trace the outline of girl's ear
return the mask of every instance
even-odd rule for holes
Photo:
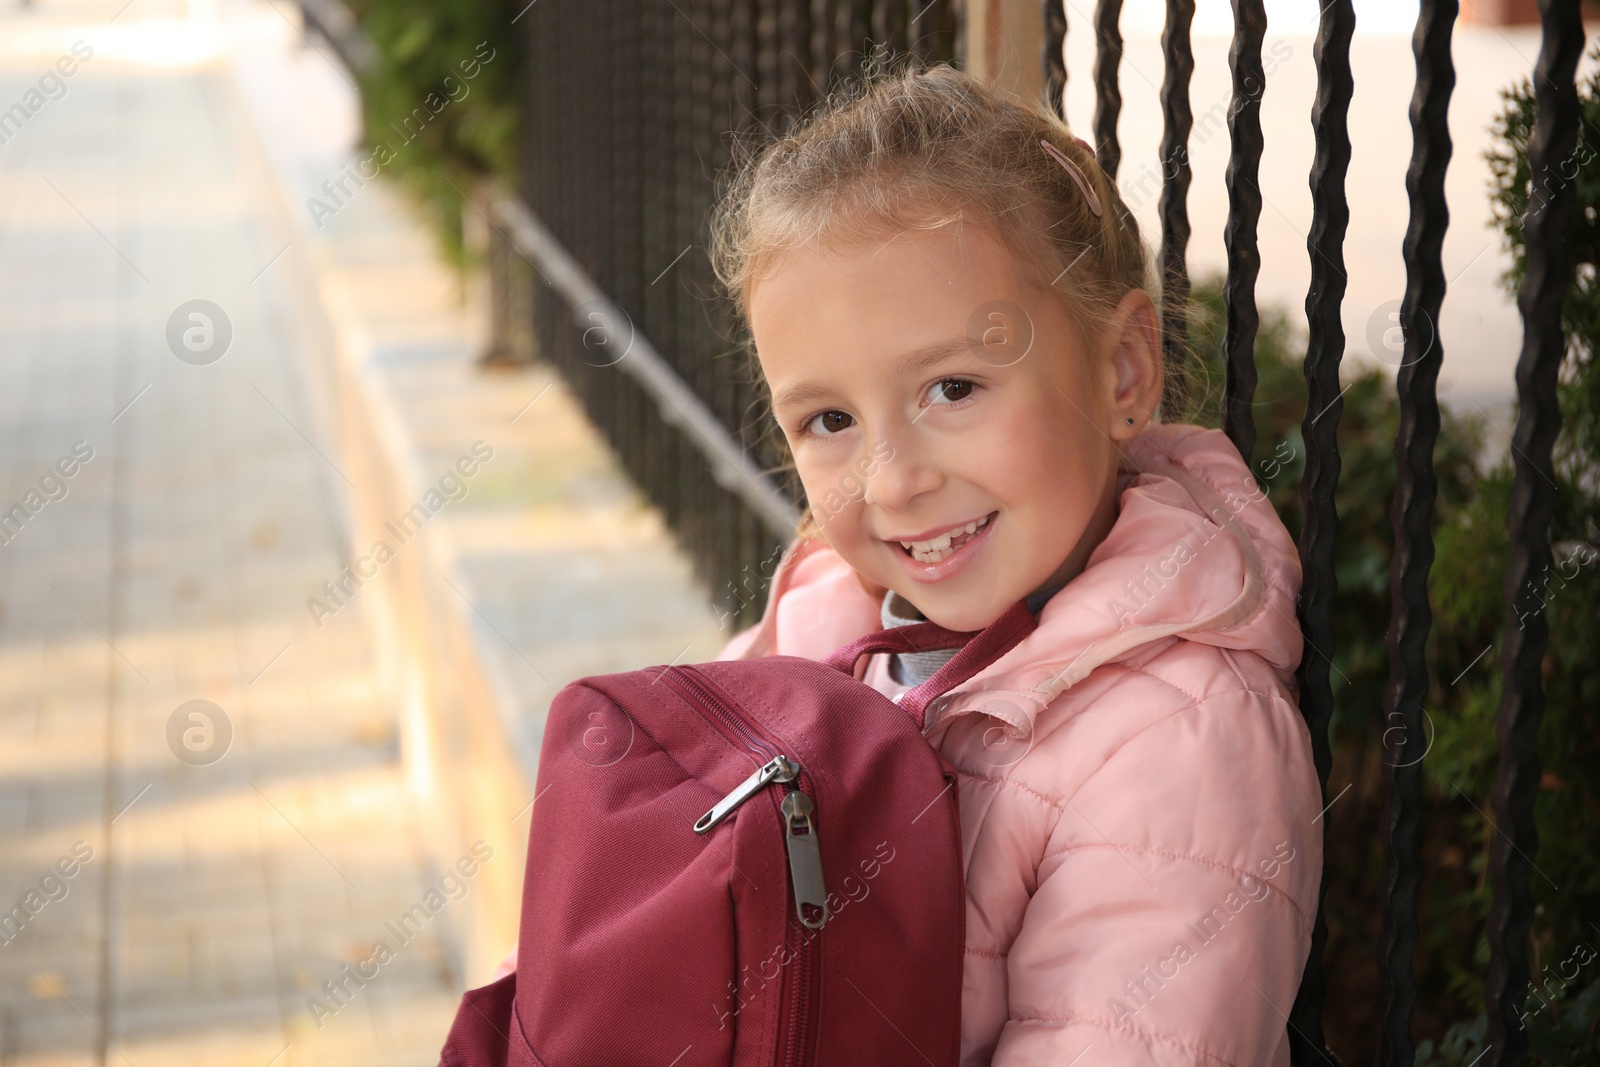
[[[1164,377],[1158,318],[1152,300],[1143,289],[1134,289],[1125,294],[1115,312],[1107,335],[1113,348],[1109,355],[1110,368],[1109,425],[1105,429],[1113,441],[1121,442],[1135,437],[1152,419],[1161,400]]]

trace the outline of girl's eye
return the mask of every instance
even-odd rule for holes
[[[839,432],[849,427],[854,421],[852,416],[840,411],[827,411],[808,418],[801,431],[819,436],[828,436]]]
[[[930,404],[945,404],[954,403],[967,399],[975,389],[975,383],[962,379],[945,379],[931,385],[926,395]]]

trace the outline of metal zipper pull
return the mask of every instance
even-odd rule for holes
[[[800,771],[799,766],[787,757],[780,754],[754,772],[742,783],[719,801],[694,824],[695,833],[707,833],[749,798],[774,781],[783,782],[793,781]]]
[[[786,841],[797,912],[800,922],[809,929],[820,929],[831,916],[827,901],[818,840],[811,817],[814,807],[812,800],[797,787],[789,791],[781,802],[781,809],[786,821]]]

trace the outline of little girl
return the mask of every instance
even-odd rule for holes
[[[746,162],[714,217],[716,271],[747,321],[775,416],[811,506],[808,527],[778,568],[761,624],[734,639],[721,658],[787,655],[818,659],[871,630],[927,619],[958,631],[978,631],[1024,599],[1039,625],[1016,649],[930,708],[925,735],[957,768],[968,896],[962,1035],[963,1065],[1288,1064],[1287,1020],[1307,958],[1321,872],[1320,791],[1292,682],[1303,644],[1294,614],[1301,573],[1294,544],[1223,433],[1155,420],[1163,379],[1159,333],[1138,226],[1088,147],[1051,116],[1015,105],[953,69],[885,76],[856,97],[835,102]],[[872,656],[864,681],[891,697],[928,678],[950,653]]]

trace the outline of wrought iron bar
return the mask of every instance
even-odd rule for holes
[[[1067,31],[1066,0],[1043,0],[1044,29],[1043,40],[1044,91],[1045,100],[1052,112],[1065,123],[1067,117],[1065,98],[1067,74],[1064,51]]]
[[[908,17],[905,8],[905,0],[875,0],[871,14],[872,36],[875,43],[887,49],[896,55],[905,49],[905,33]]]
[[[1260,52],[1267,22],[1263,0],[1233,0],[1235,29],[1230,50],[1233,96],[1229,114],[1230,156],[1225,178],[1230,203],[1224,234],[1228,270],[1223,294],[1226,325],[1223,428],[1248,465],[1252,465],[1256,434],[1252,408],[1257,382],[1254,349],[1259,322],[1255,291],[1260,264],[1257,230],[1262,201],[1258,178],[1264,143],[1260,121],[1261,100],[1267,85]]]
[[[834,62],[836,51],[833,0],[810,0],[810,32],[809,47],[811,79],[819,96],[827,93],[835,74]]]
[[[700,39],[690,12],[675,0],[673,32],[673,88],[674,113],[671,163],[674,200],[672,245],[678,250],[694,242],[698,208],[693,190],[700,174],[691,148],[694,128],[695,65],[701,57]],[[691,452],[681,447],[673,450],[674,464],[663,487],[664,508],[675,528],[683,530],[687,540],[694,544],[692,486],[696,476]],[[693,306],[687,298],[681,275],[674,274],[669,277],[674,286],[674,305],[671,329],[664,341],[669,353],[693,353]]]
[[[680,247],[706,247],[705,213],[710,201],[710,156],[715,144],[713,93],[718,79],[716,46],[711,37],[710,0],[677,0],[691,21],[690,125],[680,151],[686,158],[685,202],[688,209],[680,220],[684,225]],[[700,285],[694,269],[706,260],[692,248],[675,270],[682,286],[681,341],[669,354],[679,376],[703,404],[707,398],[706,383],[712,349],[706,326],[705,289]],[[717,492],[701,475],[702,458],[693,451],[683,450],[680,480],[681,511],[677,522],[689,541],[716,555],[717,549],[715,528]],[[764,52],[757,59],[756,81],[776,85],[776,54]],[[769,9],[773,0],[763,0],[763,7]]]
[[[1394,450],[1397,474],[1392,516],[1396,540],[1389,570],[1391,617],[1387,638],[1391,674],[1385,692],[1382,723],[1386,789],[1382,822],[1385,858],[1381,887],[1386,904],[1380,947],[1383,998],[1379,1034],[1379,1060],[1388,1067],[1413,1064],[1415,1056],[1411,1025],[1416,993],[1412,964],[1419,933],[1415,904],[1420,872],[1419,838],[1423,816],[1421,760],[1413,755],[1426,751],[1424,706],[1430,684],[1425,647],[1432,620],[1427,584],[1434,552],[1431,526],[1436,489],[1433,454],[1440,423],[1436,389],[1443,352],[1436,330],[1446,286],[1440,255],[1449,217],[1444,188],[1452,147],[1447,122],[1449,100],[1455,81],[1450,45],[1458,0],[1422,0],[1413,42],[1417,73],[1410,111],[1414,148],[1406,179],[1411,215],[1403,246],[1407,283],[1399,314],[1404,352],[1398,374],[1399,421]]]
[[[645,38],[644,90],[638,105],[644,120],[643,166],[645,207],[644,218],[644,294],[640,305],[642,325],[657,335],[670,338],[674,335],[677,287],[674,275],[681,246],[674,246],[674,184],[661,178],[670,174],[674,152],[673,42],[682,22],[672,6],[649,0],[640,0],[640,19]],[[681,445],[676,435],[646,434],[651,442],[645,453],[644,482],[660,496],[669,482]]]
[[[758,103],[757,114],[765,126],[774,133],[782,131],[777,116],[784,100],[778,76],[780,41],[779,29],[781,0],[757,0],[754,4],[756,35],[756,69],[751,72],[757,84],[756,94]]]
[[[609,374],[608,329],[636,316],[634,335],[663,343],[658,356],[742,455],[754,392],[729,353],[729,310],[716,297],[702,245],[713,176],[728,162],[729,131],[749,128],[757,111],[769,119],[794,112],[814,94],[803,65],[812,58],[814,26],[805,12],[785,11],[786,0],[760,0],[776,17],[758,30],[755,5],[734,0],[681,0],[675,5],[647,4],[640,0],[603,0],[599,12],[538,5],[519,24],[527,48],[522,174],[529,208],[611,303],[584,327],[593,328],[587,348],[572,327],[569,296],[541,283],[532,320],[544,354],[563,373],[630,473],[660,509],[700,571],[716,588],[793,535],[795,512],[787,491],[761,478],[770,499],[760,507],[717,484],[735,485],[698,432],[670,429],[656,414],[664,401],[630,370],[637,348]],[[831,28],[832,4],[824,4],[824,30]],[[743,622],[761,606],[745,605]]]
[[[1553,449],[1562,422],[1556,383],[1566,350],[1562,312],[1572,270],[1565,238],[1577,195],[1573,182],[1540,180],[1571,159],[1578,138],[1579,108],[1574,78],[1584,40],[1578,0],[1540,0],[1542,42],[1534,76],[1536,117],[1527,152],[1533,187],[1524,221],[1526,270],[1518,301],[1525,332],[1516,372],[1518,415],[1513,435],[1513,486],[1506,519],[1511,553],[1503,588],[1508,614],[1500,660],[1503,683],[1497,718],[1499,761],[1492,797],[1498,831],[1489,850],[1492,900],[1488,921],[1490,963],[1484,986],[1492,1067],[1521,1067],[1529,1040],[1521,1019],[1529,985],[1528,938],[1535,907],[1528,881],[1539,843],[1533,808],[1542,776],[1537,739],[1544,706],[1541,671],[1548,640],[1548,621],[1542,611],[1519,616],[1517,602],[1553,564],[1548,528],[1556,497]]]
[[[805,0],[780,0],[777,33],[781,43],[778,61],[778,94],[788,107],[809,95],[808,34],[804,25],[807,14]]]
[[[736,140],[750,136],[756,127],[754,117],[757,100],[757,88],[744,78],[735,76],[731,84],[733,90],[727,116],[719,121],[727,131],[727,139],[717,157],[719,168],[733,162]],[[739,0],[726,0],[730,9],[728,56],[732,65],[739,70],[751,70],[758,45],[755,14],[750,4]],[[747,401],[746,391],[737,374],[724,373],[719,377],[724,393],[719,411],[727,424],[738,432],[745,421],[745,413],[739,406]],[[805,25],[796,27],[795,61],[806,55],[813,31],[809,13]],[[810,100],[815,71],[807,67],[799,84],[807,89],[805,99]],[[732,308],[724,307],[725,323],[731,325]]]
[[[626,17],[626,0],[607,0],[597,8],[605,25],[595,25],[590,32],[598,53],[595,73],[602,82],[599,98],[612,118],[604,131],[595,131],[602,167],[593,183],[597,198],[603,198],[606,218],[596,228],[596,236],[604,247],[599,251],[597,276],[604,291],[622,306],[637,308],[637,297],[622,269],[627,257],[626,247],[638,230],[624,226],[624,219],[638,207],[636,195],[631,206],[623,202],[627,195],[626,178],[616,169],[626,151],[621,140],[631,137],[632,107],[626,107],[620,67],[626,65],[627,45],[619,31]],[[637,471],[643,445],[638,422],[622,418],[637,391],[626,375],[604,375],[604,396],[618,416],[618,448],[628,471]],[[608,352],[596,362],[607,363],[616,353]],[[618,114],[622,109],[631,113],[627,119]]]
[[[835,0],[835,44],[834,71],[837,78],[848,78],[859,73],[859,68],[866,55],[863,48],[868,31],[867,14],[864,8],[866,0]]]
[[[576,178],[581,192],[578,212],[572,223],[573,247],[577,260],[611,298],[612,219],[607,168],[609,157],[608,136],[600,129],[578,138],[579,149],[574,158]],[[612,113],[607,71],[612,59],[606,50],[608,32],[605,0],[575,30],[580,73],[578,85],[603,115]],[[593,328],[604,313],[593,309],[579,326],[584,343],[577,357],[586,365],[604,369],[616,356],[609,334]],[[580,371],[580,388],[592,411],[616,411],[621,375]],[[617,434],[619,445],[627,435]],[[626,463],[628,454],[618,447]]]
[[[1334,0],[1323,7],[1313,51],[1318,77],[1311,117],[1316,142],[1310,181],[1313,216],[1307,243],[1312,278],[1305,302],[1309,343],[1303,369],[1307,387],[1307,408],[1301,424],[1306,455],[1300,490],[1303,519],[1298,548],[1304,577],[1297,611],[1305,645],[1297,675],[1300,709],[1311,737],[1313,758],[1325,804],[1329,802],[1327,781],[1332,763],[1328,732],[1334,706],[1329,676],[1334,646],[1332,610],[1337,588],[1334,554],[1339,524],[1335,496],[1342,466],[1336,437],[1344,405],[1338,375],[1346,341],[1340,311],[1348,282],[1342,248],[1350,215],[1345,184],[1351,153],[1347,119],[1354,88],[1349,55],[1356,20],[1352,0]],[[1329,878],[1325,865],[1319,887],[1311,948],[1290,1018],[1290,1048],[1293,1067],[1328,1063],[1321,1014],[1327,986],[1321,966],[1328,933],[1322,907]],[[1335,815],[1330,809],[1323,814],[1323,836]]]
[[[923,0],[911,0],[905,32],[906,48],[913,57],[918,68],[926,68],[938,53],[937,30],[940,4],[927,2]]]
[[[657,402],[657,414],[663,423],[676,427],[697,441],[702,455],[711,462],[713,475],[718,484],[739,496],[776,533],[787,539],[796,527],[798,512],[784,499],[699,398],[672,369],[646,337],[635,328],[627,355],[615,367],[638,381]],[[581,325],[609,331],[627,320],[547,228],[516,198],[504,194],[493,203],[491,214],[521,253],[536,263],[572,308],[587,307],[598,310],[598,317]],[[608,337],[606,342],[625,341],[626,337]]]
[[[729,157],[727,135],[734,125],[733,86],[744,83],[744,74],[734,68],[731,57],[734,49],[732,10],[738,0],[700,0],[707,21],[706,34],[712,53],[707,65],[712,78],[696,151],[707,173],[703,175],[704,218],[711,205],[715,176],[722,172]],[[732,381],[717,356],[726,349],[730,320],[725,303],[713,299],[714,281],[705,250],[710,244],[708,225],[696,223],[697,244],[681,265],[699,297],[702,340],[694,351],[697,357],[679,369],[686,379],[723,428],[738,425],[728,417]],[[702,488],[699,539],[717,559],[737,559],[736,509],[702,477],[696,479]],[[780,40],[773,63],[781,97],[804,85],[803,66],[787,48],[794,38],[784,39],[784,26],[793,26],[793,0],[781,0],[777,27]]]
[[[1093,75],[1096,91],[1096,105],[1093,126],[1098,162],[1107,175],[1115,180],[1120,164],[1121,152],[1117,129],[1122,100],[1119,85],[1119,70],[1123,47],[1119,24],[1122,0],[1097,0],[1094,19],[1097,41]]]
[[[557,235],[572,240],[576,251],[575,235],[562,233],[582,208],[573,174],[572,156],[575,125],[579,114],[579,95],[576,91],[575,50],[571,43],[575,19],[571,5],[558,5],[550,20],[556,24],[559,39],[570,43],[556,51],[554,90],[547,103],[559,113],[554,123],[556,134],[549,148],[556,158],[551,162],[555,180],[552,184],[552,190],[556,195],[546,207],[558,227]],[[567,210],[556,212],[557,205],[564,205]],[[562,345],[558,351],[566,352],[570,345]]]
[[[910,0],[911,13],[907,25],[907,46],[921,68],[936,62],[950,61],[960,68],[962,63],[951,35],[958,32],[964,5],[947,0]]]
[[[1166,0],[1166,17],[1161,40],[1164,57],[1164,78],[1159,97],[1163,113],[1163,135],[1160,152],[1163,170],[1163,182],[1159,205],[1162,234],[1162,328],[1166,376],[1161,407],[1168,418],[1178,417],[1189,392],[1184,371],[1188,334],[1185,316],[1190,287],[1186,264],[1187,246],[1191,231],[1187,210],[1187,196],[1191,175],[1187,144],[1193,121],[1188,89],[1193,70],[1190,31],[1195,8],[1193,0]]]
[[[567,202],[573,207],[564,227],[569,248],[576,259],[593,276],[597,271],[598,234],[604,221],[600,213],[609,213],[609,205],[604,204],[597,188],[603,181],[603,173],[594,164],[594,150],[600,131],[592,130],[580,132],[575,129],[568,144],[573,195]],[[592,11],[580,20],[572,12],[569,30],[574,61],[569,74],[572,86],[587,103],[585,107],[572,106],[574,119],[597,104],[594,94],[599,88],[595,74],[599,63],[603,62]],[[596,378],[585,375],[582,381],[587,391],[593,391]],[[604,98],[597,101],[603,108]]]
[[[542,148],[550,143],[550,118],[546,109],[530,106],[531,101],[540,99],[546,91],[546,82],[549,76],[548,35],[543,26],[544,14],[531,8],[521,27],[521,40],[528,58],[524,68],[524,83],[520,92],[523,118],[518,150],[519,154],[521,194],[537,210],[543,200],[549,181],[549,153]],[[546,317],[541,311],[549,298],[547,288],[537,279],[531,288],[530,328],[535,349],[545,358],[553,360],[547,333],[542,327]],[[505,240],[496,230],[490,240]],[[539,151],[532,150],[534,146],[541,146]]]
[[[972,57],[967,54],[967,6],[974,0],[957,0],[954,4],[955,41],[953,45],[953,50],[955,57],[955,65],[965,71],[972,66]]]

